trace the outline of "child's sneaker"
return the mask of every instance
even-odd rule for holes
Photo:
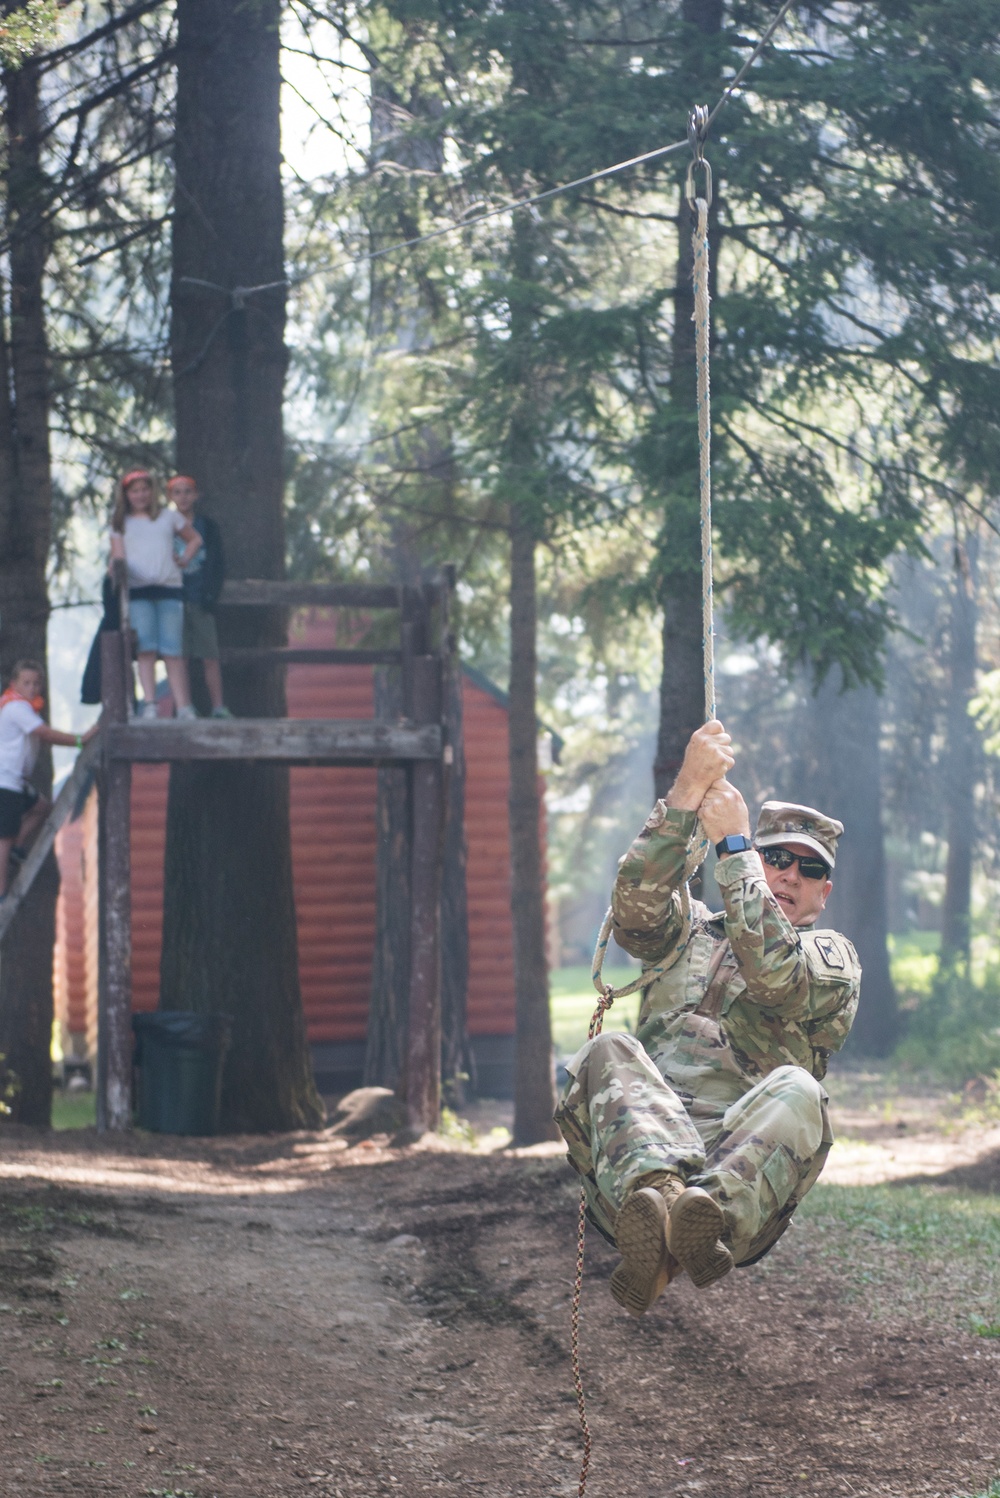
[[[193,705],[176,708],[176,719],[190,720],[197,719],[198,715]]]
[[[143,721],[156,721],[158,717],[157,704],[154,702],[143,701],[139,706],[137,716],[138,720]]]
[[[224,705],[221,705],[212,709],[211,716],[214,719],[232,719],[233,715],[228,707]]]

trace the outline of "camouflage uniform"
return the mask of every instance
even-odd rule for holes
[[[727,855],[716,867],[725,910],[717,915],[692,900],[690,938],[678,961],[646,989],[636,1036],[611,1032],[587,1043],[568,1064],[570,1078],[555,1114],[574,1166],[584,1179],[591,1219],[613,1242],[615,1216],[632,1184],[644,1174],[668,1169],[710,1192],[724,1209],[727,1242],[737,1263],[752,1263],[769,1250],[822,1170],[832,1139],[822,1081],[830,1052],[843,1046],[859,1001],[860,966],[851,943],[835,932],[792,927],[770,893],[757,851]],[[620,864],[612,901],[617,942],[651,967],[672,952],[682,934],[679,890],[695,814],[667,808],[661,800]],[[757,828],[761,845],[793,840],[813,845],[831,866],[841,825],[808,810],[768,802]]]

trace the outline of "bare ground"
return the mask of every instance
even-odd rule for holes
[[[568,1355],[576,1191],[571,1173],[553,1151],[485,1153],[345,1144],[323,1133],[279,1139],[183,1141],[137,1136],[113,1143],[86,1130],[55,1134],[8,1128],[0,1133],[0,1483],[3,1498],[64,1494],[217,1498],[304,1494],[356,1498],[385,1494],[573,1495],[579,1447]],[[586,1378],[595,1443],[590,1498],[653,1498],[680,1493],[732,1498],[883,1494],[909,1498],[981,1493],[1000,1472],[1000,1344],[931,1314],[876,1314],[851,1279],[851,1262],[825,1255],[823,1219],[797,1225],[764,1264],[699,1293],[683,1280],[639,1323],[617,1310],[606,1291],[614,1254],[591,1233],[584,1296]],[[921,1179],[995,1192],[1000,1184],[1000,1129],[964,1128],[926,1098],[866,1101],[863,1090],[846,1099],[828,1179],[847,1183]]]

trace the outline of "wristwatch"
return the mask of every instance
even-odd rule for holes
[[[753,845],[750,839],[742,834],[737,835],[728,835],[715,844],[715,850],[718,857],[722,858],[730,854],[748,851],[752,849]]]

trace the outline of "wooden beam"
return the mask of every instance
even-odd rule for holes
[[[221,606],[292,607],[340,607],[398,609],[401,605],[400,588],[393,586],[353,584],[308,583],[251,579],[226,581],[219,599]]]
[[[64,782],[46,820],[33,843],[26,859],[10,886],[7,897],[0,906],[0,942],[2,942],[20,906],[31,887],[49,852],[60,829],[70,815],[85,781],[98,759],[100,751],[100,739],[93,739],[79,753],[70,774]]]
[[[372,765],[409,760],[440,761],[443,740],[439,723],[412,725],[386,723],[374,720],[290,719],[175,720],[110,725],[108,731],[108,750],[112,761],[163,762],[178,760],[260,760],[312,764]]]
[[[99,838],[100,966],[97,1125],[101,1131],[124,1131],[131,1127],[132,1036],[130,815],[131,803],[131,766],[127,761],[108,759],[99,782]],[[127,731],[126,644],[123,634],[109,631],[101,635],[105,737],[107,742],[115,732]]]
[[[398,649],[315,649],[295,647],[230,647],[219,650],[222,664],[241,665],[251,664],[364,665],[391,665],[400,663],[402,652]]]

